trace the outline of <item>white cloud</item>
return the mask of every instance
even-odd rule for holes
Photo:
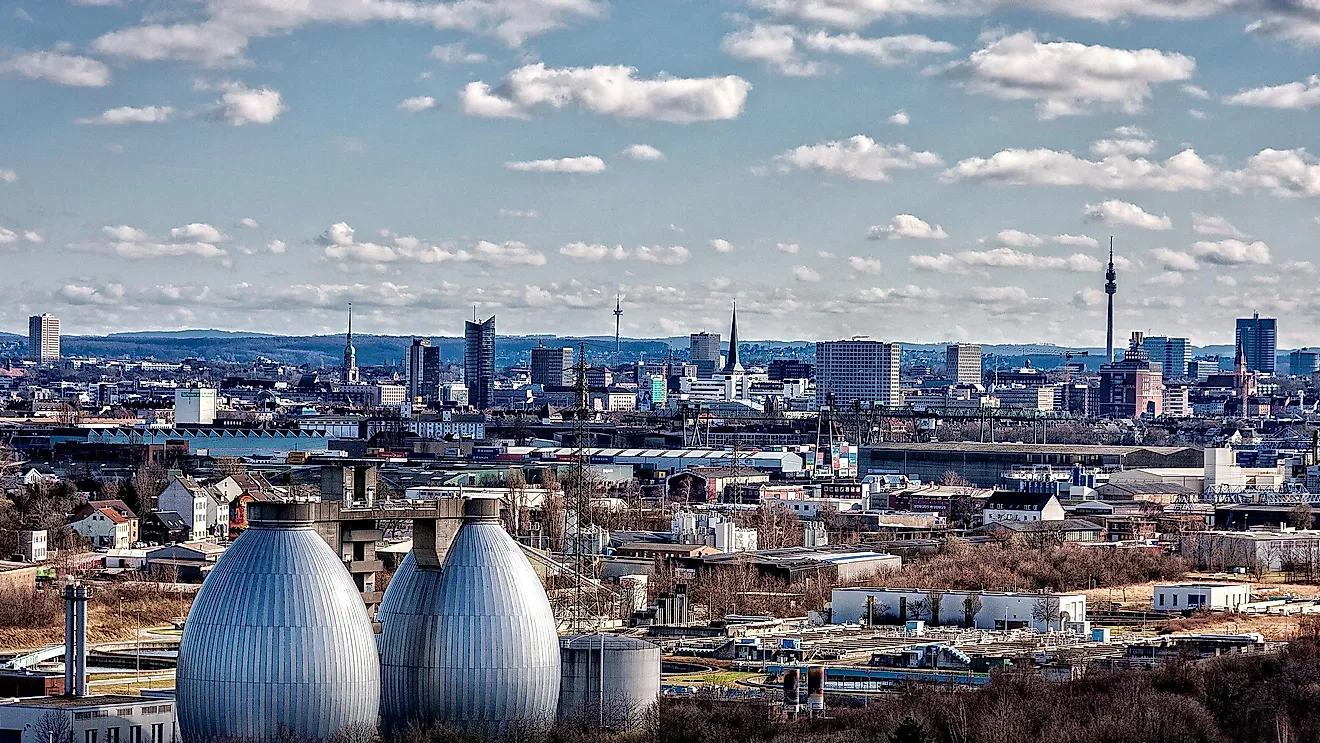
[[[213,87],[222,92],[221,98],[216,104],[218,117],[235,127],[251,124],[271,124],[287,109],[280,92],[268,87],[253,89],[240,82],[227,81]],[[198,89],[209,89],[213,86],[198,84]]]
[[[849,259],[849,265],[852,270],[858,273],[872,275],[881,275],[883,266],[881,260],[856,256],[851,256]]]
[[[742,112],[751,84],[737,76],[694,78],[661,77],[653,79],[636,79],[636,68],[624,66],[603,66],[554,69],[538,63],[516,68],[497,88],[482,82],[469,83],[459,94],[463,110],[470,115],[498,118],[527,118],[538,109],[576,107],[595,113],[629,119],[657,120],[683,124],[702,121],[736,119]]]
[[[420,0],[320,0],[316,2],[281,0],[207,0],[205,21],[169,25],[153,24],[126,28],[104,34],[93,42],[93,51],[127,60],[178,60],[213,65],[240,64],[250,39],[285,34],[305,25],[321,23],[355,27],[374,22],[393,22],[492,35],[515,47],[528,38],[563,26],[577,20],[601,17],[607,6],[594,0],[475,0],[447,2],[424,2]],[[466,54],[458,54],[459,61],[469,61]]]
[[[572,242],[559,249],[559,254],[577,260],[587,262],[596,262],[604,260],[623,260],[629,257],[629,252],[620,245],[610,246],[602,244],[590,244],[583,242]]]
[[[791,25],[758,24],[727,34],[721,42],[721,48],[724,53],[737,59],[757,61],[768,64],[782,74],[792,76],[814,76],[825,70],[820,63],[806,60],[799,47],[799,31]]]
[[[42,51],[23,54],[4,60],[0,60],[0,73],[13,73],[32,80],[39,80],[65,86],[80,87],[105,87],[111,83],[111,71],[107,65],[97,60],[85,57],[64,54],[59,52]]]
[[[1180,90],[1189,96],[1200,99],[1210,99],[1210,93],[1200,86],[1190,84],[1186,84],[1181,86]]]
[[[690,252],[685,246],[640,246],[633,253],[633,257],[637,260],[644,262],[673,266],[686,264],[690,257]]]
[[[1088,113],[1097,105],[1128,113],[1137,113],[1151,96],[1153,84],[1188,80],[1196,70],[1195,60],[1184,55],[1152,49],[1128,50],[1069,42],[1042,42],[1030,31],[996,38],[961,62],[947,66],[943,73],[962,81],[969,92],[1006,100],[1036,100],[1038,117],[1045,119]]]
[[[1209,190],[1216,187],[1217,170],[1201,158],[1194,150],[1188,149],[1161,162],[1123,156],[1111,156],[1098,161],[1086,160],[1070,153],[1044,149],[1025,150],[1011,149],[998,152],[989,158],[973,157],[961,161],[943,173],[940,178],[946,182],[986,182],[1017,185],[1085,186],[1101,189],[1145,189],[1169,191],[1196,190]]]
[[[522,172],[553,173],[583,175],[599,174],[607,169],[605,162],[598,156],[580,156],[554,159],[546,159],[527,161],[510,161],[505,163],[506,168],[513,171]]]
[[[1036,247],[1044,244],[1044,239],[1037,235],[1014,229],[1005,229],[996,234],[996,241],[1001,245],[1014,248],[1032,247]]]
[[[789,254],[797,254],[800,250],[799,244],[795,243],[777,243],[776,248],[781,252]]]
[[[802,38],[805,48],[818,52],[864,57],[877,64],[891,66],[910,63],[920,56],[932,54],[947,54],[956,51],[957,47],[947,42],[937,41],[923,35],[909,34],[877,38],[862,37],[855,33],[831,35],[824,31],[818,30]]]
[[[239,226],[250,229],[254,229],[260,227],[259,222],[255,219],[250,217],[246,217],[239,220],[238,225]]]
[[[155,106],[137,107],[125,106],[106,110],[96,117],[78,119],[76,123],[88,125],[118,125],[152,123],[166,123],[172,120],[174,112],[173,106]]]
[[[228,252],[216,244],[230,239],[223,232],[206,223],[195,223],[172,229],[167,238],[155,238],[145,231],[128,225],[111,225],[101,228],[103,240],[69,245],[71,249],[108,255],[129,260],[148,260],[171,257],[192,257],[228,261]]]
[[[524,265],[537,266],[545,265],[547,261],[543,254],[534,250],[527,245],[517,241],[510,241],[499,243],[481,240],[472,248],[473,260],[478,262],[496,266]]]
[[[857,298],[866,304],[905,304],[915,301],[929,301],[939,299],[940,295],[937,290],[920,287],[912,284],[892,288],[870,287],[862,290],[857,294]]]
[[[1164,271],[1173,272],[1196,271],[1201,267],[1195,257],[1186,251],[1177,251],[1164,247],[1158,247],[1151,251],[1153,259],[1160,264]]]
[[[431,109],[436,107],[436,102],[434,98],[430,96],[417,96],[406,99],[398,104],[397,108],[403,111],[415,113]]]
[[[1099,248],[1099,241],[1089,236],[1083,236],[1067,234],[1062,234],[1051,237],[1052,242],[1062,245],[1091,248]]]
[[[429,55],[431,58],[446,64],[477,64],[487,62],[487,55],[480,53],[468,52],[461,41],[449,44],[433,46]]]
[[[985,305],[1022,305],[1032,301],[1030,295],[1024,288],[1016,286],[990,287],[978,286],[970,289],[967,296],[973,303]]]
[[[949,236],[940,225],[932,225],[921,219],[911,214],[898,214],[891,218],[890,223],[883,225],[873,225],[868,229],[867,238],[872,240],[885,239],[911,238],[916,239],[943,239]]]
[[[1092,153],[1101,157],[1107,157],[1113,155],[1148,155],[1153,153],[1155,149],[1155,142],[1149,138],[1141,137],[1129,137],[1127,138],[1110,138],[1098,140],[1092,143],[1091,148]]]
[[[266,244],[266,248],[270,253],[277,254],[284,254],[287,250],[287,245],[283,240],[275,239]]]
[[[1281,273],[1286,275],[1291,274],[1312,274],[1316,272],[1316,268],[1315,264],[1309,261],[1288,261],[1281,266]]]
[[[45,236],[39,232],[34,230],[25,230],[22,234],[24,240],[30,243],[37,244],[43,244],[45,241]]]
[[[534,210],[517,210],[502,208],[497,210],[497,216],[504,218],[533,219],[538,217],[539,213]]]
[[[1207,118],[1207,114],[1200,110],[1192,108],[1187,111],[1188,115],[1192,118],[1199,120],[1203,120]]]
[[[547,264],[545,255],[522,242],[512,241],[498,243],[484,240],[462,243],[433,244],[409,235],[400,235],[388,230],[381,230],[385,243],[357,242],[355,229],[343,222],[333,225],[318,237],[316,242],[323,246],[323,254],[326,259],[343,267],[360,266],[379,268],[390,265],[408,264],[477,263],[499,267],[517,265],[540,266]]]
[[[792,269],[792,275],[797,281],[809,283],[816,283],[821,281],[821,277],[820,273],[809,267],[804,265],[795,265]]]
[[[1105,303],[1106,295],[1100,290],[1092,288],[1087,288],[1078,291],[1074,294],[1071,300],[1071,304],[1076,307],[1083,309],[1097,307]]]
[[[1166,215],[1153,215],[1134,203],[1114,199],[1095,204],[1085,204],[1082,214],[1087,221],[1100,222],[1111,225],[1161,231],[1173,229],[1171,219]]]
[[[911,121],[910,115],[904,109],[899,109],[887,119],[888,123],[899,126],[907,126]]]
[[[1226,266],[1247,265],[1247,264],[1264,265],[1271,263],[1271,253],[1269,247],[1261,241],[1248,242],[1234,239],[1226,239],[1218,241],[1203,241],[1194,243],[1190,252],[1197,258],[1207,263]]]
[[[1165,272],[1148,278],[1143,281],[1143,284],[1161,286],[1179,286],[1184,284],[1186,280],[1184,274],[1173,270],[1166,270]]]
[[[1237,94],[1224,97],[1223,102],[1229,105],[1282,109],[1310,109],[1320,104],[1320,75],[1313,75],[1304,82],[1293,82],[1285,84],[1240,90]]]
[[[665,159],[665,155],[658,149],[650,145],[644,144],[633,144],[623,150],[621,154],[632,159],[640,161],[659,161]]]
[[[213,225],[202,223],[192,223],[185,226],[171,229],[170,236],[173,240],[202,242],[203,243],[215,243],[227,241],[231,238]]]
[[[1216,215],[1209,215],[1192,212],[1192,229],[1196,234],[1220,237],[1226,237],[1242,239],[1248,237],[1223,217]]]
[[[16,171],[12,169],[0,168],[0,183],[10,184],[18,182],[18,175]]]
[[[12,230],[0,226],[0,246],[7,245],[12,245],[17,243],[19,239],[18,234]]]
[[[876,181],[890,181],[890,170],[940,166],[944,163],[936,153],[922,151],[915,151],[903,144],[879,144],[865,135],[857,135],[844,140],[801,146],[778,155],[774,158],[778,171],[785,173],[796,170],[822,172],[857,180]]]
[[[954,254],[942,253],[934,256],[924,255],[909,256],[909,263],[917,269],[946,273],[965,273],[972,268],[1009,268],[1035,270],[1063,270],[1081,273],[1093,273],[1102,270],[1101,262],[1089,255],[1078,253],[1068,256],[1047,256],[1026,252],[1008,247],[1002,247],[981,251],[965,251]]]
[[[729,253],[735,251],[735,246],[727,240],[720,238],[710,240],[710,247],[719,253]]]

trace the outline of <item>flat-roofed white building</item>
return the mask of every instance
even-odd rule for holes
[[[1152,587],[1152,607],[1153,611],[1172,612],[1201,608],[1221,610],[1232,610],[1251,601],[1251,584],[1198,582],[1194,583],[1158,584]]]
[[[932,626],[955,626],[997,630],[1027,628],[1043,632],[1064,629],[1067,624],[1086,622],[1086,598],[1084,594],[968,591],[936,589],[910,589],[854,587],[832,589],[831,620],[834,624],[863,623],[873,616],[876,624],[901,624],[911,620],[921,620]]]

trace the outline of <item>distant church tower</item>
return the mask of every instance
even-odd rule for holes
[[[345,346],[343,353],[343,363],[341,371],[341,384],[358,384],[360,380],[359,372],[356,363],[356,353],[352,338],[352,306],[349,302],[348,309],[348,327]]]

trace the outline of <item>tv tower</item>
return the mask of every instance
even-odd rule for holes
[[[620,353],[621,346],[620,343],[620,328],[621,318],[624,313],[621,307],[621,295],[616,295],[616,307],[613,312],[616,322],[616,356]]]
[[[1116,275],[1113,258],[1113,239],[1111,235],[1110,240],[1110,256],[1106,274],[1105,292],[1107,296],[1108,309],[1107,316],[1106,355],[1110,365],[1114,362],[1113,338],[1114,326],[1114,296],[1117,290]]]

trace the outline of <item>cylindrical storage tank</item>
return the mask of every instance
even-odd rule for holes
[[[823,713],[825,706],[824,684],[825,680],[825,668],[821,666],[809,666],[807,673],[807,704],[809,712],[814,716]]]
[[[179,650],[176,677],[178,717],[183,741],[294,739],[319,742],[340,734],[367,735],[376,729],[380,692],[380,676],[372,625],[355,584],[339,558],[313,529],[315,504],[249,504],[249,526],[219,560],[198,593],[187,618]]]
[[[382,709],[387,713],[385,724],[395,726],[412,722],[441,724],[481,735],[500,736],[512,730],[549,726],[555,719],[560,683],[560,658],[556,623],[543,586],[521,549],[499,522],[499,499],[469,499],[465,504],[465,520],[451,545],[434,588],[418,589],[422,568],[413,573],[414,591],[426,593],[399,604],[412,606],[407,631],[399,620],[404,612],[391,608],[393,618],[382,621],[393,625],[381,639],[381,655],[386,668]]]
[[[800,691],[800,674],[797,668],[785,669],[783,682],[784,698],[783,702],[786,714],[794,715],[799,711]]]
[[[563,638],[560,642],[562,670],[558,712],[560,719],[603,724],[607,729],[626,730],[638,727],[643,723],[649,710],[659,697],[661,685],[661,649],[657,646],[638,639],[605,634],[597,634]]]

